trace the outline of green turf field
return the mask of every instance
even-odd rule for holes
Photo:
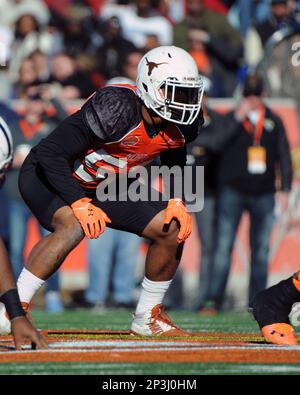
[[[300,365],[262,364],[204,363],[167,363],[79,363],[63,362],[47,363],[14,363],[0,364],[0,374],[97,374],[117,375],[122,374],[187,374],[277,374],[300,374]],[[60,314],[47,314],[41,311],[32,311],[33,320],[40,329],[77,329],[128,330],[131,322],[131,311],[125,310],[109,310],[98,312],[77,309]],[[238,333],[258,333],[257,325],[251,318],[248,313],[224,313],[214,317],[201,317],[197,314],[192,312],[170,312],[175,322],[185,329],[193,331],[204,331]]]
[[[40,329],[84,329],[115,330],[129,330],[132,319],[132,311],[124,309],[112,309],[95,311],[84,309],[68,310],[61,314],[48,314],[41,311],[32,310],[32,316],[34,321]],[[197,313],[191,312],[171,311],[170,314],[173,320],[184,329],[194,331],[232,332],[240,333],[255,332],[258,328],[256,322],[252,320],[251,316],[247,312],[237,313],[224,313],[214,317],[200,317]]]

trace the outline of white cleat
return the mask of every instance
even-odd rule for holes
[[[11,334],[11,323],[9,319],[8,318],[5,307],[3,303],[0,303],[0,335],[6,335]]]
[[[173,324],[169,316],[165,312],[163,306],[159,304],[155,306],[150,310],[142,314],[135,314],[134,317],[131,328],[131,332],[133,335],[146,336],[171,336],[176,337],[187,336],[191,336],[191,334],[182,330]]]
[[[300,303],[294,303],[292,307],[292,309],[289,315],[289,317],[291,324],[295,327],[296,327],[300,326]]]

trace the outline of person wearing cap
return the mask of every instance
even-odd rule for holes
[[[211,276],[209,280],[208,298],[216,312],[220,310],[225,298],[225,292],[231,264],[231,255],[239,223],[243,213],[248,210],[250,218],[250,239],[251,259],[249,293],[249,303],[255,294],[266,288],[268,269],[269,240],[274,221],[275,195],[277,189],[282,191],[277,195],[281,204],[280,211],[284,211],[288,205],[288,197],[292,182],[292,165],[289,145],[284,126],[279,116],[264,104],[263,97],[263,81],[258,74],[248,76],[245,82],[242,98],[236,109],[227,115],[227,128],[235,128],[236,132],[219,157],[218,178],[217,218],[214,251],[212,261]],[[279,175],[276,167],[280,169]]]
[[[245,59],[248,65],[255,67],[260,62],[263,57],[265,46],[271,36],[276,32],[284,28],[292,26],[296,24],[295,13],[290,4],[290,0],[270,0],[271,11],[268,19],[255,25],[253,28],[249,29],[245,39]]]

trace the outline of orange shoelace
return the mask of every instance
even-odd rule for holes
[[[157,305],[152,311],[151,317],[150,321],[148,325],[150,329],[154,334],[158,335],[164,332],[157,321],[163,322],[165,324],[169,326],[173,329],[179,329],[178,327],[174,325],[171,319],[165,311],[164,307],[161,305]]]

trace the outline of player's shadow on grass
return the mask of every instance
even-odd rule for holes
[[[262,345],[266,345],[271,344],[263,340],[253,340],[248,342],[251,344]]]

